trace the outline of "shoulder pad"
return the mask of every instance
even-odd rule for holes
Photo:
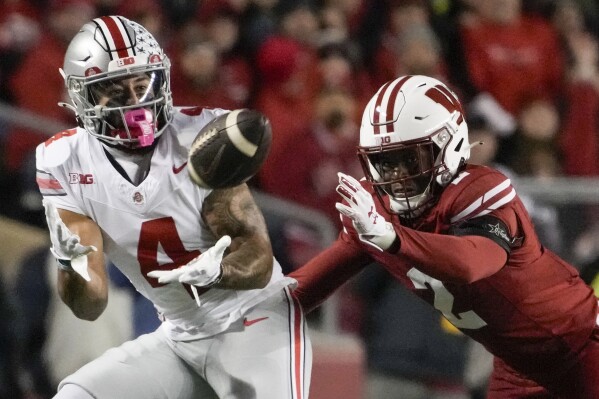
[[[451,224],[467,219],[483,216],[503,206],[511,201],[517,196],[509,178],[496,170],[485,166],[472,165],[457,175],[455,179],[447,186],[440,199],[440,204],[444,209],[449,218]]]
[[[73,128],[56,134],[37,146],[36,151],[36,161],[38,165],[38,168],[49,168],[59,166],[69,159],[73,151],[73,148],[79,136],[86,133],[78,128]]]
[[[174,114],[171,124],[180,145],[188,149],[189,150],[193,141],[203,127],[214,118],[230,111],[218,108],[199,107],[175,107]]]

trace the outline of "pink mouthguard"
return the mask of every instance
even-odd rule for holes
[[[124,114],[125,118],[125,122],[129,130],[131,138],[137,138],[140,146],[145,147],[151,145],[154,140],[154,131],[153,116],[151,112],[146,109],[142,108],[128,111]],[[121,130],[118,135],[122,138],[128,138],[125,130]]]

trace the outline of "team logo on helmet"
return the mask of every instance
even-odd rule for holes
[[[85,72],[85,76],[87,77],[102,73],[102,71],[96,66],[95,66],[88,68]]]

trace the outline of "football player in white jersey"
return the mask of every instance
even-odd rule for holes
[[[297,399],[308,398],[312,355],[304,315],[289,291],[295,280],[285,277],[273,255],[264,219],[245,184],[229,189],[208,190],[193,184],[184,170],[190,145],[201,128],[225,110],[173,107],[169,81],[170,62],[150,33],[139,24],[118,16],[105,16],[86,23],[68,46],[62,71],[71,101],[67,106],[75,111],[79,127],[56,134],[36,148],[37,182],[43,195],[52,247],[59,271],[58,289],[62,299],[80,319],[94,320],[104,311],[108,296],[104,254],[117,265],[139,291],[153,302],[164,323],[156,331],[114,348],[63,380],[55,398],[66,399],[234,398]]]

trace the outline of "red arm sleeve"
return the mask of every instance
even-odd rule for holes
[[[317,307],[337,289],[372,261],[368,254],[340,238],[327,249],[316,256],[305,265],[289,274],[289,276],[295,278],[298,282],[298,286],[294,291],[294,296],[298,299],[306,313],[310,312]]]
[[[507,253],[500,245],[488,238],[480,236],[455,236],[421,232],[409,228],[401,227],[396,229],[401,242],[399,254],[403,255],[418,265],[418,269],[434,278],[442,281],[458,283],[470,283],[487,277],[499,271],[507,262]]]

